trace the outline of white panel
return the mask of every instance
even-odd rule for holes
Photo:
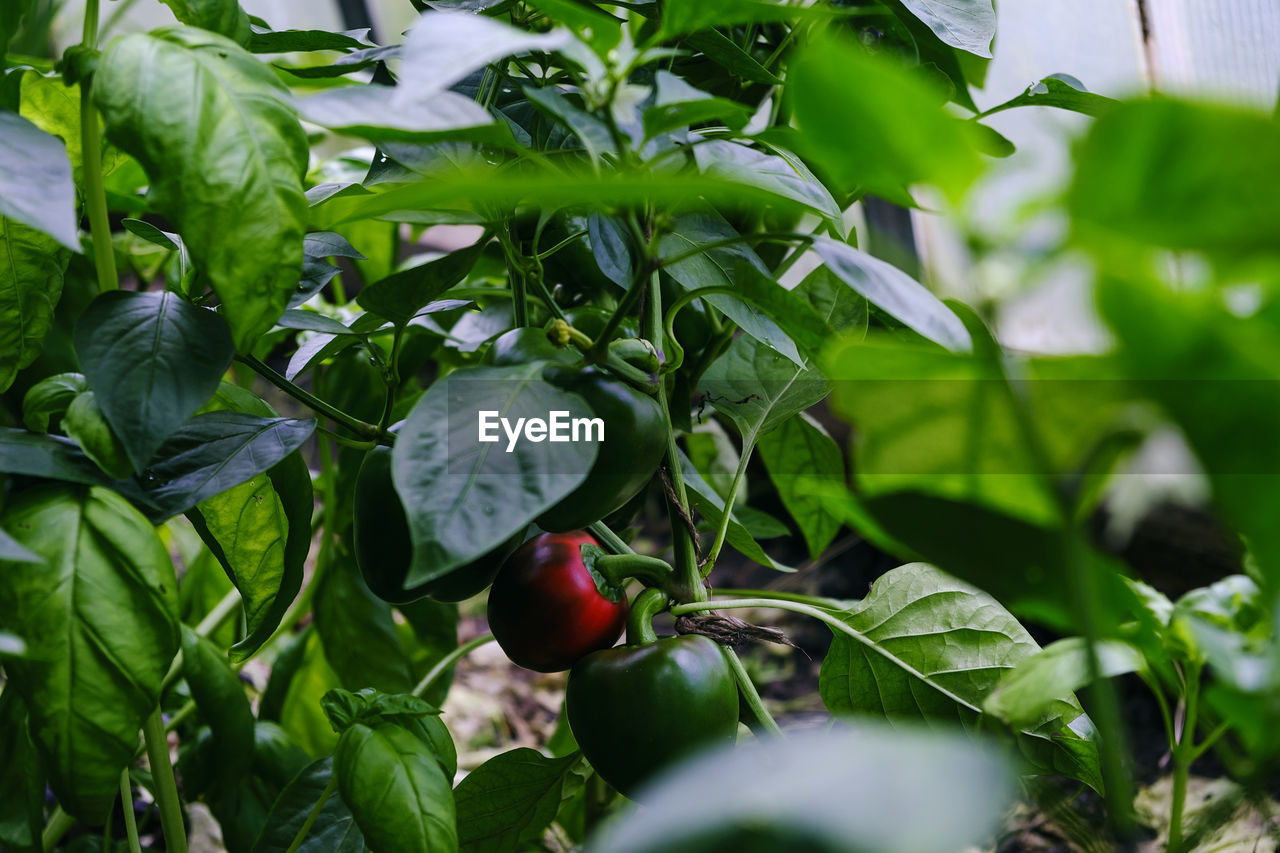
[[[1280,0],[1145,0],[1150,32],[1149,53],[1155,85],[1162,91],[1244,101],[1266,107],[1274,106],[1280,84]]]

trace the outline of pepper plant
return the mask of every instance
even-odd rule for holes
[[[436,0],[400,41],[376,43],[368,31],[277,30],[229,0],[169,3],[176,23],[151,32],[99,37],[99,0],[87,0],[82,42],[53,60],[9,51],[0,65],[0,465],[4,486],[0,531],[0,844],[6,849],[185,847],[195,804],[209,810],[228,851],[681,850],[753,841],[834,850],[949,850],[990,837],[1017,781],[1056,776],[1105,801],[1111,839],[1137,831],[1120,676],[1137,672],[1160,706],[1174,764],[1167,848],[1188,849],[1208,828],[1185,817],[1191,765],[1211,751],[1252,791],[1275,769],[1278,678],[1272,622],[1280,570],[1275,468],[1280,125],[1263,112],[1160,99],[1113,102],[1058,74],[981,113],[974,102],[995,34],[991,0],[848,0],[789,5],[768,0]],[[944,301],[865,242],[860,201],[928,207],[969,231],[966,197],[990,160],[1014,150],[987,118],[1011,108],[1054,108],[1087,115],[1070,186],[1045,202],[1071,224],[1049,258],[1088,258],[1112,344],[1103,355],[1044,357],[1005,350],[990,330],[996,305]],[[1247,570],[1171,601],[1116,557],[1093,521],[1124,492],[1126,464],[1145,441],[1175,429],[1196,456],[1216,514],[1248,546]],[[543,751],[514,748],[460,774],[445,703],[456,663],[494,637],[515,665],[568,675],[564,723]],[[825,732],[798,732],[763,700],[750,642],[783,639],[776,618],[790,611],[832,631],[816,689],[833,722]],[[720,587],[734,566],[784,573],[831,559],[843,528],[899,561],[858,599]],[[0,12],[0,44],[39,20],[33,0],[10,0]],[[486,609],[492,632],[458,641],[459,604]]]

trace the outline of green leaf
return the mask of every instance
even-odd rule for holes
[[[763,460],[781,499],[805,539],[811,558],[816,559],[831,542],[841,527],[840,519],[829,511],[823,502],[813,497],[813,481],[825,481],[832,485],[842,485],[844,481],[844,462],[839,447],[821,425],[802,411],[782,422],[776,429],[760,438],[758,445]]]
[[[631,810],[604,824],[588,849],[613,853],[700,853],[707,850],[854,851],[861,853],[946,853],[981,843],[998,826],[1014,792],[1014,774],[998,750],[951,732],[928,732],[910,727],[893,727],[853,719],[829,730],[800,732],[715,751],[692,759],[654,783],[643,796],[645,808]]]
[[[729,347],[705,372],[699,385],[699,391],[716,410],[730,419],[743,437],[745,447],[753,446],[759,437],[771,431],[793,415],[818,403],[828,394],[830,387],[820,372],[812,368],[800,368],[774,351],[746,337],[738,337]]]
[[[770,85],[780,85],[782,80],[765,67],[761,63],[718,30],[711,29],[696,33],[683,39],[685,45],[705,54],[707,58],[720,65],[731,74],[747,82]]]
[[[788,88],[804,153],[815,159],[840,189],[856,187],[894,199],[904,198],[906,186],[930,182],[946,192],[953,200],[958,198],[980,171],[982,163],[975,147],[974,129],[964,121],[945,112],[943,98],[916,75],[853,44],[826,37],[805,47],[789,65]]]
[[[807,275],[793,291],[810,304],[826,324],[831,333],[847,339],[858,339],[865,335],[869,322],[868,300],[854,289],[848,286],[826,266],[820,266]]]
[[[182,630],[183,676],[186,680],[201,720],[211,728],[212,736],[209,742],[214,760],[209,763],[216,768],[217,778],[215,784],[228,787],[237,783],[250,772],[254,758],[255,720],[245,688],[238,675],[229,665],[225,655],[210,641],[184,626]]]
[[[68,407],[63,418],[62,427],[67,436],[75,440],[89,457],[105,472],[114,479],[121,479],[130,476],[132,470],[126,450],[106,420],[96,401],[96,395],[91,391],[86,391],[75,398]]]
[[[1076,174],[1067,200],[1079,235],[1086,240],[1111,242],[1118,236],[1141,243],[1178,250],[1201,250],[1220,254],[1229,259],[1240,255],[1275,254],[1280,243],[1280,124],[1268,114],[1235,107],[1203,105],[1167,100],[1127,102],[1099,118],[1076,150]]]
[[[311,475],[298,448],[311,431],[287,429],[287,425],[308,424],[312,422],[283,421],[283,426],[274,434],[274,444],[260,436],[248,445],[258,448],[250,467],[265,466],[269,483],[263,483],[256,469],[252,480],[201,502],[198,512],[203,516],[213,515],[229,522],[240,512],[245,520],[223,525],[228,534],[218,539],[206,524],[201,534],[242,594],[248,629],[245,637],[232,648],[232,660],[245,661],[271,636],[299,591],[312,538],[311,517],[314,507]],[[251,393],[224,382],[208,408],[241,413],[254,417],[275,415],[271,407]],[[258,522],[256,530],[250,529],[249,520]],[[228,453],[227,459],[235,460],[235,453]]]
[[[577,0],[529,0],[528,5],[536,9],[552,19],[568,26],[581,38],[591,44],[602,57],[621,41],[621,29],[622,21],[594,5],[582,3]]]
[[[404,504],[414,544],[414,561],[406,579],[406,586],[426,582],[474,560],[529,524],[533,519],[575,489],[588,474],[596,453],[595,443],[516,444],[512,452],[505,452],[505,445],[477,442],[479,410],[491,410],[515,424],[517,418],[546,417],[550,411],[563,410],[579,416],[588,411],[583,400],[541,379],[542,363],[519,366],[461,368],[433,384],[413,407],[401,431],[394,450],[393,474],[396,488]]]
[[[846,244],[820,236],[814,240],[814,249],[830,271],[869,301],[926,338],[952,350],[967,351],[971,346],[970,337],[961,320],[939,299],[925,287],[894,266]]]
[[[46,76],[35,71],[28,71],[21,76],[21,100],[19,111],[22,116],[43,131],[60,139],[65,147],[76,185],[84,185],[81,116],[81,88],[77,85],[68,85],[61,75]],[[103,176],[111,176],[128,158],[118,149],[105,140],[101,146],[100,156]],[[80,249],[78,244],[74,248],[78,253]]]
[[[82,393],[90,389],[83,375],[79,373],[62,373],[42,379],[28,390],[23,400],[23,421],[27,428],[35,432],[49,432],[56,424],[55,419],[61,419],[73,400]]]
[[[837,616],[844,628],[834,631],[834,640],[820,672],[819,689],[823,702],[832,713],[882,716],[888,720],[947,720],[969,728],[981,714],[983,703],[1006,673],[1041,650],[1024,627],[992,597],[921,562],[896,568],[878,579],[864,599]],[[1051,737],[1084,712],[1068,689],[1054,699],[1055,714],[1018,734],[1040,748],[1055,745]],[[1096,767],[1082,780],[1092,784],[1098,775]],[[1064,765],[1077,756],[1073,749],[1064,759]]]
[[[70,255],[54,238],[19,222],[0,216],[0,390],[7,390],[13,383],[18,371],[30,365],[40,354],[44,339],[53,325],[54,310],[59,300]]]
[[[325,795],[332,778],[333,758],[325,757],[312,763],[293,779],[276,800],[252,849],[252,853],[286,853],[297,834]],[[363,853],[365,845],[364,839],[349,810],[340,797],[329,795],[295,853]]]
[[[99,406],[123,444],[135,471],[141,471],[171,434],[212,396],[234,353],[226,323],[212,312],[191,305],[172,293],[142,293],[115,291],[98,296],[76,323],[75,350]]]
[[[1036,81],[1029,85],[1025,91],[1011,99],[984,111],[977,118],[984,118],[1011,108],[1030,106],[1044,106],[1076,112],[1091,116],[1099,116],[1119,104],[1116,100],[1088,91],[1078,79],[1066,74],[1053,74]]]
[[[30,11],[33,0],[12,0],[0,7],[0,66],[3,66],[3,57],[9,43],[20,27],[23,17]]]
[[[0,429],[0,468],[2,472],[90,485],[109,483],[109,479],[83,452],[75,442],[57,436],[43,435],[15,429]]]
[[[289,302],[289,309],[296,308],[308,300],[340,273],[340,268],[327,262],[328,257],[344,257],[359,260],[366,260],[365,256],[358,251],[341,235],[331,232],[314,232],[306,235],[304,239],[304,257],[301,282]]]
[[[98,487],[47,486],[26,491],[4,511],[3,526],[20,544],[44,558],[38,563],[0,564],[0,599],[8,624],[31,643],[30,659],[5,661],[10,687],[19,691],[31,712],[30,728],[59,803],[70,814],[92,825],[102,822],[118,796],[120,771],[132,761],[143,719],[155,709],[163,679],[179,645],[176,580],[170,559],[151,524],[117,494]]]
[[[761,276],[768,278],[768,270],[756,253],[744,243],[735,243],[694,254],[682,260],[664,265],[664,270],[687,291],[692,292],[705,287],[730,287],[737,285],[736,270],[747,265]],[[658,249],[659,257],[670,260],[697,247],[738,236],[738,232],[715,210],[708,208],[674,216],[671,231],[660,239]],[[804,363],[796,346],[776,322],[759,309],[731,295],[715,294],[706,296],[707,300],[754,339],[774,349],[799,366]]]
[[[751,110],[745,105],[725,98],[715,97],[690,85],[681,78],[665,70],[658,70],[654,77],[654,104],[644,110],[642,118],[646,138],[651,139],[669,131],[715,121],[721,122],[733,130],[739,130],[750,120]]]
[[[334,768],[342,798],[350,809],[372,853],[447,853],[458,849],[454,801],[450,782],[427,745],[403,727],[385,723],[374,727],[357,724],[346,730],[340,738],[334,757]]]
[[[326,89],[319,93],[295,99],[294,104],[303,118],[326,128],[378,142],[428,142],[451,139],[498,142],[507,136],[489,113],[471,99],[450,91],[443,91],[405,103],[400,100],[398,88],[375,84]]]
[[[1090,671],[1086,641],[1079,636],[1053,642],[1034,655],[1020,662],[1001,679],[996,689],[987,696],[983,704],[983,710],[1016,727],[1037,724],[1049,713],[1070,720],[1069,714],[1078,710],[1078,706],[1061,706],[1061,697],[1071,694],[1094,681]],[[1094,645],[1100,678],[1111,678],[1143,669],[1146,665],[1142,654],[1133,646],[1118,640],[1102,640]]]
[[[314,630],[308,628],[293,641],[274,665],[259,715],[278,718],[281,725],[310,756],[319,757],[332,754],[338,739],[322,707],[322,698],[331,690],[340,686],[340,682],[325,658],[322,645]]]
[[[359,293],[356,300],[359,305],[369,311],[402,326],[406,324],[429,304],[466,278],[478,261],[489,240],[483,239],[469,247],[457,250],[435,260],[403,270],[370,285]]]
[[[744,24],[771,23],[801,20],[819,20],[840,14],[840,9],[798,6],[766,0],[668,0],[662,5],[661,24],[658,36],[665,40],[717,27],[731,27]]]
[[[536,88],[525,86],[523,90],[530,103],[537,109],[569,128],[581,142],[591,160],[598,163],[606,153],[616,157],[615,145],[608,126],[594,116],[573,105],[567,98],[552,88]]]
[[[830,193],[797,156],[779,149],[772,154],[759,151],[740,143],[722,140],[701,143],[692,149],[700,170],[706,174],[734,182],[750,185],[781,197],[795,201],[815,211],[838,227],[842,221],[842,211]]]
[[[232,412],[213,412],[197,416],[174,433],[161,447],[143,479],[146,494],[163,518],[175,515],[246,482],[277,465],[305,442],[315,429],[315,421],[260,417]]]
[[[248,46],[251,52],[260,54],[304,52],[334,50],[363,49],[374,45],[368,40],[370,29],[358,29],[341,32],[332,32],[325,30],[298,30],[294,29],[275,31],[251,24],[252,35]]]
[[[583,761],[578,753],[561,758],[547,758],[534,749],[517,748],[491,758],[466,776],[455,791],[459,849],[465,853],[513,853],[529,842],[537,840],[555,817],[573,777],[573,772]]]
[[[109,138],[140,161],[151,181],[148,201],[180,232],[196,266],[220,299],[238,350],[247,351],[268,330],[287,305],[299,281],[307,206],[301,182],[309,161],[306,138],[284,88],[269,69],[229,39],[198,29],[168,28],[113,40],[103,53],[92,90]]]
[[[0,693],[0,759],[7,771],[0,775],[0,843],[15,850],[40,849],[44,821],[45,789],[44,777],[40,769],[38,755],[28,732],[28,716],[26,707],[15,688]]]
[[[440,717],[440,709],[410,693],[393,694],[380,692],[372,688],[364,688],[355,693],[340,689],[329,690],[321,700],[321,704],[335,731],[341,733],[358,724],[376,726],[382,723],[390,723],[406,729],[428,745],[448,779],[457,773],[457,754],[451,736]]]
[[[992,0],[900,0],[903,6],[926,25],[946,44],[981,57],[992,57],[991,45],[996,33],[996,13]]]
[[[0,110],[0,217],[18,221],[54,238],[58,243],[76,253],[80,252],[76,189],[74,184],[66,147],[58,138],[45,132],[18,114]]]
[[[251,34],[250,20],[236,0],[160,0],[172,9],[176,18],[184,24],[205,29],[226,37],[241,45],[249,45]]]
[[[703,478],[685,454],[681,451],[680,458],[681,469],[691,505],[704,518],[718,522],[723,516],[725,504],[723,499]],[[730,546],[752,561],[777,571],[791,572],[795,569],[775,561],[761,548],[756,539],[738,516],[740,507],[735,506],[727,529],[726,540]]]
[[[413,678],[404,652],[398,640],[391,607],[371,593],[351,561],[335,561],[329,565],[320,580],[314,603],[314,618],[317,632],[325,649],[325,656],[345,687],[351,690],[369,687],[388,693],[408,693],[413,686]]]

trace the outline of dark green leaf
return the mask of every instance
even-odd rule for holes
[[[681,468],[690,501],[695,511],[704,518],[717,522],[723,517],[725,501],[710,487],[683,452],[679,455]],[[791,572],[796,570],[772,559],[760,546],[738,516],[736,507],[728,526],[726,540],[730,546],[752,561],[778,571]]]
[[[54,311],[62,292],[64,276],[70,255],[54,238],[16,221],[0,216],[0,390],[8,389],[13,383],[18,371],[30,365],[40,354],[43,342],[53,323]]]
[[[84,452],[105,472],[113,479],[127,478],[133,471],[126,450],[106,420],[96,401],[96,395],[91,391],[86,391],[75,398],[68,407],[62,421],[62,428],[66,435],[76,441]]]
[[[524,441],[506,453],[504,445],[477,442],[479,410],[492,410],[514,423],[517,418],[546,417],[550,411],[563,410],[580,417],[587,410],[582,400],[541,379],[542,363],[499,368],[465,367],[436,382],[417,402],[408,417],[394,449],[394,481],[404,503],[414,543],[414,561],[405,583],[409,586],[439,577],[491,550],[577,487],[588,473],[597,451],[594,443],[532,444]]]
[[[795,364],[747,337],[738,337],[729,347],[704,373],[699,389],[709,403],[733,422],[749,447],[758,437],[769,432],[796,413],[813,406],[828,394],[830,387],[820,372],[812,368],[798,368]]]
[[[467,775],[455,790],[459,849],[465,853],[514,853],[524,844],[537,839],[555,817],[565,793],[566,784],[572,780],[572,771],[583,761],[577,753],[561,758],[547,758],[534,749],[518,748],[495,756]]]
[[[141,163],[151,180],[148,198],[155,209],[175,224],[198,268],[220,299],[238,349],[247,350],[275,323],[299,284],[307,205],[301,180],[308,164],[306,137],[283,88],[270,69],[229,39],[198,29],[170,28],[113,40],[103,54],[92,89],[109,137]]]
[[[17,850],[40,849],[44,819],[45,786],[36,749],[28,733],[26,706],[15,688],[0,693],[0,759],[6,771],[0,775],[0,845]]]
[[[81,484],[107,484],[109,479],[80,449],[75,442],[60,437],[38,434],[16,429],[0,429],[0,472],[52,479]]]
[[[454,801],[450,782],[427,745],[408,730],[385,722],[375,727],[357,724],[346,730],[340,738],[334,758],[334,771],[342,798],[351,811],[372,853],[437,853],[457,850],[458,843]]]
[[[369,286],[360,292],[356,300],[361,307],[399,325],[404,325],[430,303],[466,278],[477,262],[488,241],[482,239],[470,247],[452,252],[436,260],[398,272]]]
[[[747,106],[725,98],[715,97],[690,85],[681,78],[665,70],[659,70],[655,75],[655,87],[654,104],[643,112],[643,121],[646,138],[653,138],[663,133],[697,124],[720,121],[733,130],[740,130],[750,118],[751,110]]]
[[[315,429],[315,421],[280,418],[269,419],[232,412],[211,412],[194,418],[174,433],[162,446],[144,475],[143,484],[149,497],[166,517],[182,512],[203,501],[248,481],[273,467],[302,445]]]
[[[304,256],[301,280],[288,305],[290,309],[296,308],[306,302],[340,273],[340,268],[329,263],[326,259],[330,257],[344,257],[363,260],[364,256],[352,247],[348,241],[340,235],[332,232],[315,232],[306,235],[304,239]]]
[[[76,352],[100,408],[125,447],[134,469],[140,471],[152,458],[159,446],[213,394],[234,353],[226,323],[212,312],[190,305],[174,294],[115,291],[100,295],[77,321],[75,340]]]
[[[327,64],[294,66],[276,64],[280,68],[297,77],[305,79],[322,79],[338,77],[365,69],[376,63],[400,59],[401,49],[400,45],[387,45],[364,48],[351,51]]]
[[[341,32],[332,32],[325,30],[289,30],[275,31],[254,27],[248,46],[253,53],[284,53],[334,50],[361,49],[372,46],[368,39],[369,29],[360,29]]]
[[[327,757],[314,762],[295,777],[277,798],[252,849],[252,853],[286,853],[300,830],[325,795],[332,778],[333,758]],[[365,842],[349,810],[340,797],[330,794],[310,827],[302,844],[296,848],[295,853],[364,853]]]
[[[550,88],[542,88],[524,87],[525,95],[535,107],[572,130],[580,141],[592,160],[599,162],[605,153],[616,155],[614,142],[608,126],[600,120],[575,106],[563,95]]]
[[[707,30],[688,36],[683,40],[686,45],[704,53],[710,59],[720,65],[733,75],[749,82],[770,85],[779,85],[783,81],[725,35],[716,30]]]
[[[414,686],[409,664],[398,640],[390,606],[372,594],[352,563],[345,561],[334,561],[322,575],[315,599],[314,614],[316,630],[324,647],[326,658],[348,690],[370,687],[388,693],[406,693]]]
[[[842,211],[832,196],[797,156],[779,149],[773,154],[758,151],[743,144],[728,141],[716,140],[700,144],[693,148],[695,159],[703,173],[730,181],[754,186],[765,191],[800,203],[822,215],[832,224],[839,226],[842,221]]]
[[[398,88],[374,84],[329,89],[295,100],[296,108],[306,120],[333,130],[378,142],[428,142],[451,139],[491,142],[501,141],[505,135],[489,113],[470,99],[450,91],[443,91],[402,104],[397,97]]]
[[[80,252],[76,189],[72,179],[71,166],[64,143],[15,113],[0,110],[0,217],[15,220],[46,234],[73,252]]]
[[[67,812],[92,825],[102,822],[118,794],[120,771],[133,760],[143,719],[155,709],[163,678],[178,649],[177,586],[169,556],[151,524],[117,494],[106,489],[58,485],[27,490],[4,511],[3,527],[22,545],[44,559],[38,563],[5,563],[0,568],[0,599],[8,624],[31,643],[30,659],[6,661],[9,685],[24,697],[31,715],[31,730],[59,802]]]

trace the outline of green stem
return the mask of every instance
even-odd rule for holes
[[[1183,846],[1183,824],[1188,780],[1191,766],[1196,755],[1195,734],[1197,721],[1200,668],[1195,665],[1189,665],[1187,672],[1185,698],[1185,715],[1178,741],[1173,750],[1173,775],[1167,849],[1169,853],[1181,853]]]
[[[763,729],[773,735],[781,735],[781,729],[765,706],[755,686],[737,654],[729,647],[721,646],[721,651],[737,682],[741,695]]]
[[[819,607],[838,609],[848,606],[845,602],[836,599],[770,590],[732,589],[716,588],[717,595],[745,598],[764,598],[808,604]]]
[[[52,814],[42,834],[41,845],[43,850],[48,851],[52,850],[66,833],[75,823],[74,819],[58,805]]]
[[[390,424],[397,392],[401,382],[399,372],[399,359],[405,327],[401,325],[397,325],[394,330],[393,341],[389,362],[384,369],[384,380],[386,384],[386,393],[383,411],[378,424],[378,428],[385,431]]]
[[[360,420],[340,410],[301,388],[252,355],[237,355],[235,359],[248,366],[278,388],[314,410],[350,430],[362,439],[375,440],[382,444],[393,445],[395,440],[393,435],[375,425]]]
[[[800,232],[769,232],[740,234],[704,243],[669,257],[657,259],[658,267],[669,267],[694,257],[719,249],[743,243],[775,242],[786,243],[811,243],[816,235]]]
[[[241,596],[238,590],[233,588],[218,602],[194,628],[196,634],[203,637],[208,637],[222,625],[228,618],[234,614],[241,601]]]
[[[169,757],[168,745],[161,711],[158,705],[144,721],[143,731],[150,767],[154,782],[154,795],[159,810],[166,850],[172,853],[187,853],[187,840],[183,823],[182,807]]]
[[[128,767],[121,770],[120,783],[121,804],[124,818],[129,849],[132,853],[141,853],[138,831],[133,807],[132,790]]]
[[[751,436],[744,436],[742,451],[728,493],[725,498],[724,509],[712,546],[704,561],[703,575],[708,574],[713,567],[727,537],[727,532],[732,516],[732,511],[742,484],[746,469],[754,449],[755,437],[753,433]]]
[[[1201,757],[1216,744],[1219,739],[1230,729],[1230,723],[1224,721],[1211,731],[1204,741],[1193,749],[1191,755],[1191,762],[1193,763]]]
[[[461,645],[437,662],[424,676],[412,691],[413,695],[421,697],[445,672],[473,650],[487,644],[495,639],[492,634],[483,634]]]
[[[652,625],[652,620],[656,614],[667,608],[669,601],[667,594],[656,588],[646,588],[638,593],[632,602],[627,624],[626,635],[628,645],[641,645],[653,643],[658,639]]]
[[[697,289],[687,293],[675,301],[666,313],[664,324],[666,343],[673,350],[673,354],[664,362],[661,373],[665,374],[673,371],[682,366],[684,358],[684,352],[675,335],[674,326],[676,318],[682,309],[697,299],[716,294],[739,295],[738,289],[728,286],[712,286]]]
[[[286,853],[296,853],[299,849],[319,817],[328,801],[336,790],[338,778],[337,773],[331,773],[330,778],[320,797],[295,835]]]
[[[602,521],[597,521],[589,525],[588,529],[605,548],[615,554],[634,554],[633,549]]]
[[[82,164],[86,204],[90,222],[95,264],[100,292],[119,290],[119,283],[114,256],[101,159],[101,140],[98,115],[91,98],[92,78],[82,79],[80,104]],[[85,11],[82,44],[89,49],[96,49],[98,40],[99,0],[87,0]]]
[[[647,586],[667,590],[672,584],[674,570],[668,563],[658,558],[637,554],[605,555],[596,557],[591,563],[592,567],[602,575],[609,584],[615,587],[624,587],[629,579],[639,579]]]

